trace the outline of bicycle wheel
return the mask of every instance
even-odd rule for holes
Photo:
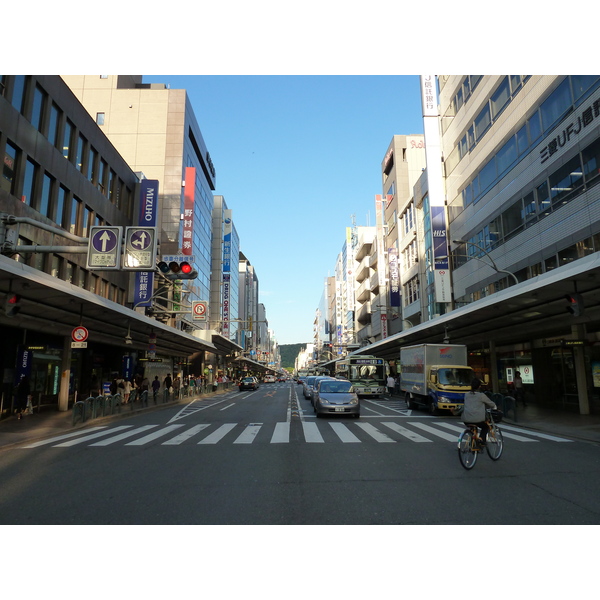
[[[460,435],[458,443],[458,453],[460,462],[463,467],[468,470],[473,468],[477,460],[477,456],[478,452],[474,449],[473,433],[467,429]]]
[[[487,452],[490,458],[495,461],[501,457],[503,450],[503,437],[501,432],[499,428],[495,425],[491,426],[487,436],[486,447]]]

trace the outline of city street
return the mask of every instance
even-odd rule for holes
[[[294,383],[262,384],[258,391],[235,391],[97,425],[0,451],[0,466],[3,493],[0,502],[0,524],[344,524],[383,525],[406,524],[600,524],[600,475],[597,445],[502,424],[505,442],[504,455],[495,463],[482,453],[474,469],[466,472],[458,462],[456,440],[463,426],[457,418],[407,410],[403,399],[364,400],[360,418],[315,418],[310,402],[302,397],[302,387]]]

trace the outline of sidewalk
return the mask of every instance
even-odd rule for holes
[[[0,449],[71,432],[100,425],[106,425],[112,421],[126,418],[143,413],[156,411],[179,404],[190,403],[195,397],[187,396],[182,399],[154,405],[151,400],[147,409],[136,406],[133,412],[128,405],[122,406],[120,413],[110,416],[89,419],[84,423],[79,422],[73,427],[72,422],[72,412],[59,412],[55,410],[37,411],[18,420],[16,416],[0,420]],[[517,410],[517,422],[512,417],[512,411],[509,418],[504,419],[503,423],[550,434],[562,436],[572,439],[600,443],[600,415],[582,415],[545,408],[530,404],[525,408],[519,406]],[[204,401],[229,390],[210,392],[195,396],[196,401]],[[418,411],[416,415],[427,413]]]

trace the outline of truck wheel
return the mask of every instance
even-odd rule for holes
[[[413,404],[409,393],[407,393],[405,397],[406,404],[408,409],[410,409],[414,408],[414,406]]]
[[[438,410],[436,406],[433,402],[431,400],[428,406],[428,411],[430,415],[436,415],[438,414]]]

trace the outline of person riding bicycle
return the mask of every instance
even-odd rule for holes
[[[471,391],[466,393],[464,399],[464,409],[462,413],[462,421],[466,424],[473,424],[481,429],[481,447],[485,446],[489,427],[486,421],[486,407],[493,409],[497,409],[496,404],[483,393],[478,391],[482,382],[478,379],[474,378],[471,383]]]

